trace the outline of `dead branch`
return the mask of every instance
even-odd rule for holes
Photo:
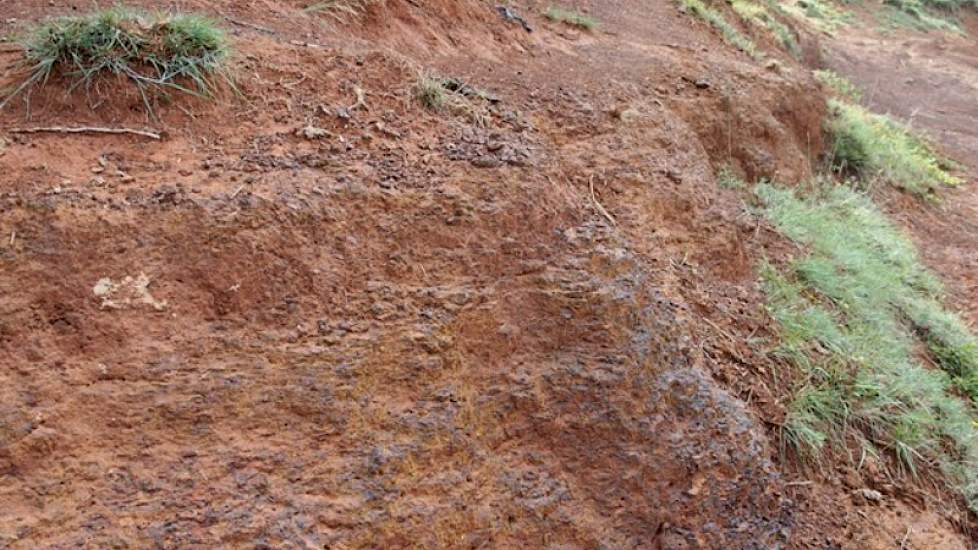
[[[597,210],[610,222],[612,226],[617,226],[617,222],[611,215],[600,203],[597,198],[595,194],[594,185],[594,179],[592,175],[589,180],[590,195],[593,203]]]
[[[12,133],[90,133],[113,134],[129,134],[142,136],[157,140],[161,140],[161,135],[157,132],[136,129],[126,128],[90,127],[36,127],[34,128],[14,128],[7,130]]]

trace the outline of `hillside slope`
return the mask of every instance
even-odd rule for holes
[[[136,93],[117,93],[107,101],[51,86],[0,111],[0,512],[0,548],[580,548],[969,547],[972,518],[925,481],[895,482],[879,469],[805,468],[781,443],[788,383],[769,352],[776,337],[755,272],[759,259],[790,257],[798,249],[755,214],[741,192],[716,181],[722,166],[746,180],[806,181],[822,156],[825,95],[803,63],[775,46],[762,62],[735,48],[676,3],[627,0],[575,4],[601,24],[592,32],[548,20],[538,2],[511,4],[534,31],[501,17],[493,4],[474,0],[388,1],[339,19],[294,0],[185,0],[172,7],[212,15],[231,32],[238,92],[213,100],[180,96],[154,105],[153,121]],[[952,295],[975,301],[963,258],[976,258],[970,210],[955,210],[952,218],[894,194],[894,215],[904,215],[932,267],[951,273]],[[414,97],[419,75],[451,76],[475,90],[459,109],[427,110]],[[0,2],[0,32],[76,9],[69,1]],[[859,75],[866,72],[828,45],[820,59],[817,34],[797,28],[803,60]],[[67,126],[151,128],[163,137],[22,132],[18,129]],[[963,163],[978,151],[963,137],[947,143]],[[963,186],[946,204],[974,204],[973,187]],[[953,37],[954,47],[974,53],[974,39]],[[927,248],[951,233],[956,247]],[[978,74],[963,55],[955,70]],[[0,52],[6,63],[20,54],[13,46]],[[975,107],[956,100],[971,121]]]

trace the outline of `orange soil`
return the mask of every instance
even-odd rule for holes
[[[91,110],[90,99],[43,90],[30,103],[0,112],[0,128],[59,125],[154,126],[165,134],[160,143],[132,136],[0,133],[0,493],[0,548],[358,548],[655,548],[894,547],[907,540],[920,547],[967,548],[963,517],[914,484],[895,484],[876,468],[802,472],[780,450],[777,437],[786,389],[764,348],[772,342],[754,272],[756,258],[791,254],[791,246],[751,215],[737,192],[718,188],[714,174],[726,162],[747,178],[805,179],[820,151],[824,99],[805,68],[786,57],[769,69],[724,45],[708,28],[667,2],[595,2],[587,8],[603,25],[592,34],[546,22],[537,2],[515,5],[536,32],[506,22],[486,2],[390,0],[355,23],[304,13],[294,0],[186,0],[179,7],[221,15],[233,34],[241,95],[213,102],[180,98],[156,106],[161,122],[149,125],[135,95],[119,95]],[[422,68],[456,76],[501,99],[473,104],[482,117],[424,111],[410,89]],[[0,22],[71,12],[67,1],[0,3]],[[866,486],[884,493],[877,506],[857,497]],[[122,288],[106,296],[94,291],[106,278]],[[142,273],[150,280],[145,290],[130,283]],[[367,106],[352,109],[360,89]]]

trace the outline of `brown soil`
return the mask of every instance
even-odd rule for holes
[[[670,4],[630,0],[582,5],[603,24],[597,33],[582,32],[545,21],[537,2],[515,4],[536,32],[505,21],[486,2],[392,0],[355,23],[304,13],[300,1],[186,0],[179,6],[223,15],[234,34],[240,95],[214,102],[176,98],[155,106],[161,122],[149,124],[136,96],[121,94],[106,102],[46,90],[0,114],[0,128],[59,125],[152,126],[166,133],[160,142],[129,136],[0,133],[0,548],[778,548],[967,548],[966,518],[921,484],[896,483],[878,468],[802,471],[777,443],[785,385],[766,351],[772,340],[754,272],[756,258],[790,254],[792,249],[752,215],[738,192],[719,188],[713,174],[725,162],[750,179],[803,180],[820,153],[824,101],[807,69],[786,57],[769,69],[730,49],[704,25]],[[468,112],[431,113],[414,102],[411,88],[421,68],[456,76],[499,97],[498,104],[474,99]],[[0,33],[19,22],[72,11],[70,2],[27,0],[0,4]],[[927,257],[942,268],[976,250],[963,232]],[[912,215],[923,242],[942,236],[949,219]],[[950,272],[957,295],[970,297],[964,265]],[[973,152],[966,124],[951,142]],[[867,487],[883,494],[879,504],[858,496]],[[353,108],[360,89],[367,106]]]

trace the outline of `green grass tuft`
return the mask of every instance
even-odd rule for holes
[[[720,32],[726,42],[746,53],[756,61],[765,58],[750,38],[744,35],[726,20],[722,13],[709,6],[701,0],[680,0],[681,4],[692,14],[705,21]]]
[[[593,31],[597,29],[599,25],[597,20],[587,15],[578,12],[556,7],[551,7],[545,12],[545,16],[552,21],[562,23],[583,29],[589,31]]]
[[[741,179],[737,175],[729,164],[724,164],[718,171],[716,176],[718,185],[722,188],[729,189],[742,189],[746,188],[746,183]]]
[[[852,103],[859,103],[862,99],[862,92],[850,81],[846,78],[830,70],[814,70],[813,74],[816,80],[828,88],[834,94],[839,97]]]
[[[229,50],[225,33],[209,18],[192,14],[148,14],[122,8],[114,8],[82,16],[57,18],[28,29],[21,40],[24,51],[21,65],[25,70],[25,78],[0,102],[0,109],[17,95],[25,94],[28,98],[37,87],[43,86],[56,77],[64,77],[68,83],[68,91],[73,92],[81,88],[89,93],[100,79],[106,77],[121,77],[136,86],[150,112],[149,93],[175,90],[201,96],[210,96],[218,84],[218,76],[230,83],[224,69]]]
[[[904,189],[923,196],[930,195],[940,187],[958,185],[961,181],[944,170],[945,161],[941,160],[926,143],[914,135],[905,127],[885,116],[872,113],[860,106],[831,98],[828,103],[831,113],[828,123],[828,130],[832,137],[830,159],[834,170],[841,171],[853,171],[864,177],[880,177]]]
[[[932,30],[940,30],[954,32],[962,32],[960,26],[952,20],[953,14],[964,5],[976,6],[974,2],[962,2],[958,0],[884,0],[884,6],[876,12],[877,20],[883,24],[885,30],[889,30],[902,27],[914,29],[925,32]]]
[[[789,27],[782,23],[769,12],[768,8],[762,4],[748,0],[733,0],[730,5],[736,14],[745,22],[756,27],[765,29],[774,35],[783,48],[796,58],[801,57],[801,49],[794,34]]]
[[[778,4],[784,12],[799,18],[804,18],[808,20],[824,33],[832,35],[842,27],[849,24],[854,18],[852,13],[838,7],[829,1],[819,0],[796,0]]]
[[[793,363],[802,375],[784,425],[784,439],[804,456],[817,458],[827,445],[858,439],[867,448],[889,450],[904,470],[915,475],[922,464],[937,465],[965,496],[973,510],[978,511],[978,447],[974,402],[978,397],[978,341],[962,320],[942,306],[940,282],[920,264],[915,247],[866,197],[845,186],[824,185],[805,199],[792,192],[761,183],[756,189],[766,215],[781,232],[810,251],[781,270],[764,263],[760,270],[770,313],[779,328],[780,344],[775,353]],[[930,368],[921,361],[920,348],[941,368]]]

